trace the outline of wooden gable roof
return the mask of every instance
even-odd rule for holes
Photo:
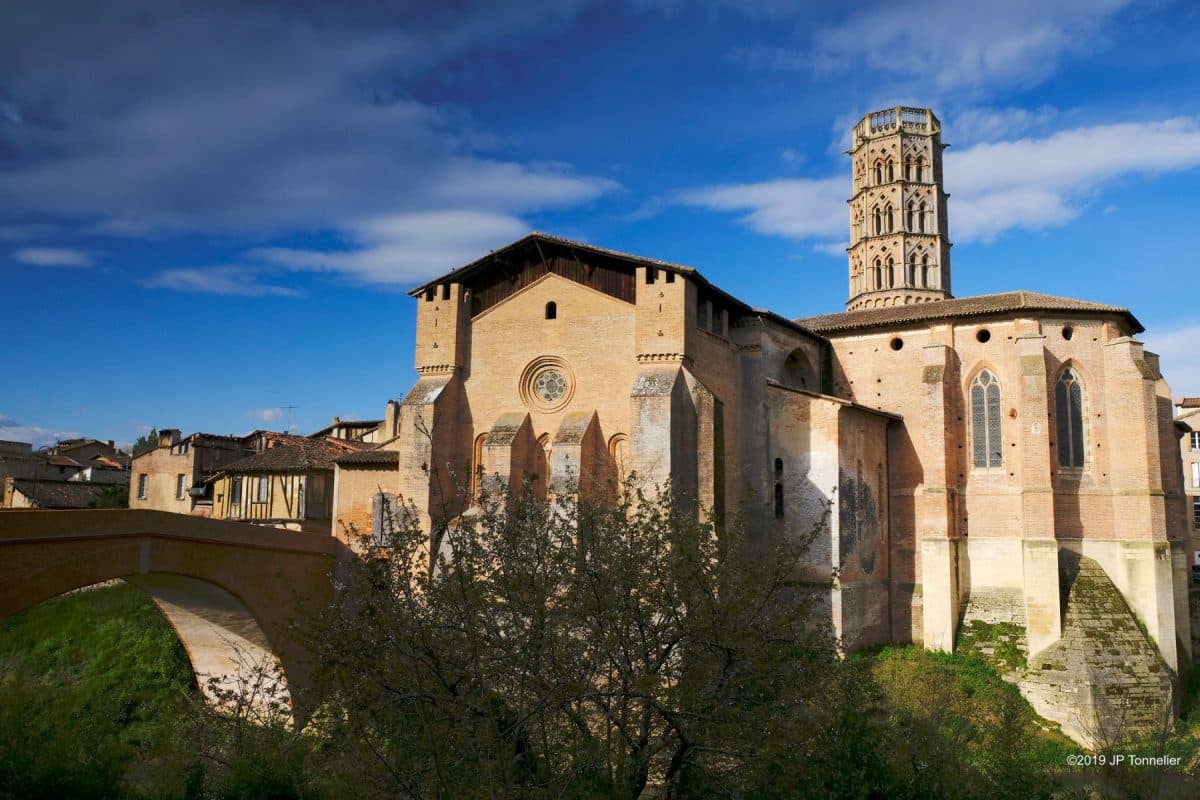
[[[471,315],[475,316],[494,306],[548,274],[555,274],[631,304],[636,301],[636,268],[647,260],[539,233],[532,233],[413,290],[410,294],[415,297],[437,292],[440,285],[458,282],[470,291]],[[675,267],[690,272],[689,268]]]

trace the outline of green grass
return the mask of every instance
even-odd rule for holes
[[[169,761],[177,743],[177,725],[193,709],[194,679],[184,648],[155,605],[137,589],[123,583],[57,597],[11,618],[0,625],[0,798],[77,797],[84,798],[123,797],[141,793],[136,785],[162,783],[155,766]]]
[[[955,652],[976,656],[1003,674],[1013,672],[1024,671],[1027,667],[1026,655],[1017,644],[1025,638],[1025,630],[1021,626],[1005,623],[987,623],[977,620],[973,620],[963,625],[958,634]]]
[[[994,756],[1006,737],[1017,737],[1029,760],[1028,767],[1037,770],[1059,770],[1066,762],[1066,755],[1079,752],[1079,747],[1059,731],[1057,725],[1040,719],[1014,685],[1004,681],[993,666],[978,656],[932,652],[915,646],[885,648],[871,655],[873,676],[883,691],[886,702],[893,712],[910,716],[947,731],[951,739],[960,742],[972,763],[983,764]]]

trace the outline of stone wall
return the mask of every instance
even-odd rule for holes
[[[1149,636],[1103,568],[1094,560],[1065,550],[1060,553],[1060,589],[1064,596],[1065,614],[1061,640],[1029,658],[1028,670],[1018,683],[1022,693],[1040,715],[1060,724],[1064,732],[1085,746],[1095,748],[1115,745],[1129,736],[1145,732],[1161,719],[1171,696],[1173,676]]]

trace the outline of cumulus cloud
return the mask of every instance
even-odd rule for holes
[[[1162,372],[1175,396],[1200,397],[1200,348],[1196,347],[1200,339],[1200,325],[1192,325],[1159,331],[1152,330],[1142,336],[1147,349],[1159,355]]]
[[[410,286],[424,279],[472,261],[479,256],[528,232],[528,225],[515,216],[500,213],[455,209],[391,214],[371,218],[348,226],[345,235],[349,245],[338,250],[262,247],[246,251],[242,264],[165,270],[142,282],[146,287],[245,296],[300,296],[300,291],[285,286],[287,273],[331,273],[362,284]]]
[[[29,247],[16,250],[12,255],[13,260],[23,263],[36,266],[67,267],[88,267],[93,265],[93,260],[90,255],[77,249],[42,247]]]
[[[848,227],[845,197],[849,183],[845,177],[818,179],[784,179],[745,184],[728,184],[683,191],[677,196],[680,203],[717,211],[744,212],[739,220],[757,232],[800,239],[835,236]]]
[[[1034,228],[1058,226],[1080,214],[1082,198],[1105,181],[1131,174],[1151,175],[1200,167],[1200,123],[1194,118],[1176,118],[1163,121],[1122,123],[1065,130],[1044,138],[980,144],[959,153],[946,155],[946,188],[956,196],[952,219],[958,239],[988,239],[1011,227]]]
[[[0,440],[31,443],[34,449],[56,444],[59,440],[78,437],[82,435],[77,432],[56,429],[44,426],[19,422],[5,415],[0,412]]]
[[[349,232],[357,247],[351,250],[332,252],[278,248],[258,248],[250,256],[288,269],[302,271],[334,271],[343,273],[363,282],[407,285],[474,260],[480,255],[529,231],[527,225],[519,219],[507,214],[459,209],[394,214],[372,218],[351,226]]]
[[[806,67],[821,76],[871,68],[896,81],[916,77],[931,83],[936,90],[967,89],[975,90],[1000,85],[1032,85],[1052,75],[1062,60],[1076,54],[1096,51],[1113,16],[1129,4],[1131,0],[1014,0],[963,3],[958,0],[903,0],[866,7],[842,20],[816,29],[808,51],[767,51],[758,58],[767,65],[782,68]]]
[[[128,237],[197,232],[252,233],[264,241],[302,231],[344,238],[354,247],[377,220],[449,208],[476,215],[509,217],[585,203],[617,186],[603,176],[579,175],[569,165],[519,162],[495,156],[492,142],[462,110],[416,97],[441,67],[520,40],[523,48],[573,19],[584,0],[535,0],[514,5],[467,1],[451,9],[423,2],[319,4],[114,0],[98,18],[83,0],[61,0],[11,9],[0,32],[0,96],[10,109],[0,120],[0,217],[49,216],[91,233]],[[148,285],[247,295],[283,295],[289,290],[258,281],[239,288],[233,268],[173,269],[151,278]],[[406,270],[426,254],[389,253],[401,266],[381,266],[377,243],[367,241],[362,254],[332,258],[321,268],[368,280]]]
[[[954,195],[951,207],[951,237],[955,242],[988,241],[1013,228],[1032,230],[1063,225],[1078,217],[1087,202],[1111,180],[1132,175],[1150,175],[1188,170],[1200,166],[1200,122],[1193,118],[1175,118],[1162,121],[1122,123],[1075,128],[1039,138],[983,143],[945,156],[946,189]],[[681,192],[679,202],[718,211],[741,212],[741,221],[758,232],[800,239],[829,239],[844,234],[848,225],[844,202],[850,185],[847,176],[817,180],[785,180],[707,187]]]

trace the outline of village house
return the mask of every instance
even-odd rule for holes
[[[78,481],[65,481],[15,478],[6,476],[0,479],[0,508],[9,509],[78,509],[95,507],[123,500],[123,488],[119,496],[112,493],[119,485]]]
[[[34,450],[31,443],[0,440],[0,477],[26,478],[33,480],[76,481],[114,484],[127,484],[129,480],[129,456],[116,448],[112,441],[104,442],[92,439],[68,439],[50,447]]]
[[[367,443],[329,437],[314,438],[290,435],[278,435],[271,438],[262,452],[228,463],[208,480],[214,498],[213,516],[223,519],[237,520],[301,531],[330,533],[334,504],[335,460],[345,455],[370,448]]]
[[[149,509],[211,517],[213,502],[209,478],[225,465],[253,453],[263,440],[259,432],[243,437],[196,433],[183,438],[179,429],[164,429],[158,432],[157,446],[136,456],[131,465],[132,482],[128,507],[135,509]]]
[[[347,454],[335,459],[333,532],[352,545],[357,545],[364,534],[378,541],[385,521],[395,509],[399,491],[399,467],[401,440],[396,429],[400,405],[397,401],[388,401],[385,408],[385,416],[371,433],[380,440],[370,448]]]
[[[1180,451],[1183,470],[1183,483],[1186,506],[1189,552],[1189,562],[1191,566],[1192,584],[1200,584],[1200,398],[1179,398],[1176,403],[1177,412],[1176,421],[1181,430]]]
[[[339,417],[335,416],[330,425],[309,435],[314,438],[328,437],[345,440],[360,441],[371,443],[378,443],[382,441],[381,430],[385,420],[344,420]]]

